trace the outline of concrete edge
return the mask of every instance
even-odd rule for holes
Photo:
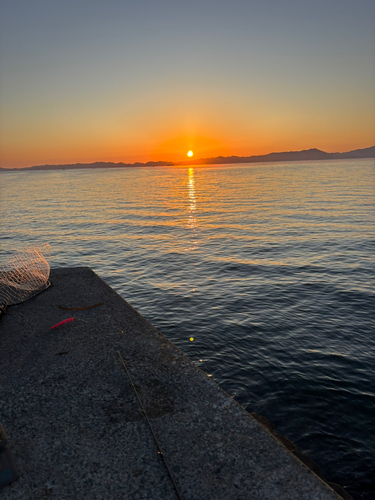
[[[184,357],[188,362],[193,364],[199,372],[216,385],[217,388],[227,397],[231,399],[236,404],[239,409],[254,420],[274,439],[296,460],[301,464],[319,480],[325,484],[340,500],[353,500],[353,497],[348,493],[339,485],[326,480],[322,474],[319,466],[307,455],[299,451],[296,445],[287,437],[277,433],[272,423],[266,417],[254,413],[250,413],[222,388],[214,378],[210,377],[193,361],[179,348],[161,332],[148,320],[121,296],[119,292],[110,285],[89,266],[75,266],[77,267],[57,268],[52,268],[51,270],[69,269],[74,270],[84,269],[89,271],[95,275],[95,277],[103,282],[105,286],[110,287],[135,313],[143,318],[143,320]],[[31,296],[28,300],[32,299],[49,288],[48,286]],[[53,287],[53,282],[49,285]],[[21,304],[13,304],[16,306]]]
[[[272,423],[266,417],[254,413],[250,413],[231,396],[211,377],[210,377],[180,349],[174,344],[148,320],[143,316],[132,306],[127,302],[130,308],[138,314],[170,344],[181,353],[183,357],[187,359],[191,363],[207,378],[216,385],[221,392],[227,397],[231,398],[240,409],[253,419],[271,436],[278,441],[289,454],[321,481],[334,493],[344,500],[353,500],[353,497],[348,493],[338,484],[326,480],[322,474],[320,466],[313,461],[307,454],[300,452],[295,444],[287,437],[277,433]],[[89,269],[95,273],[92,269],[86,266],[80,266],[79,268]],[[104,279],[97,275],[100,280],[109,286]],[[113,290],[124,300],[125,300],[114,288]]]
[[[300,452],[295,444],[290,439],[283,435],[277,433],[272,423],[264,416],[254,413],[250,413],[250,416],[256,420],[268,434],[272,436],[292,455],[306,468],[314,475],[322,481],[332,490],[344,500],[353,500],[353,497],[348,493],[338,484],[326,480],[322,474],[320,466],[310,458],[307,454]]]

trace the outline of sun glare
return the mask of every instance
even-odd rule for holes
[[[193,155],[193,151],[189,150],[191,151],[188,151],[187,156],[192,157]]]

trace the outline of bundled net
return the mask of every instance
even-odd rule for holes
[[[23,302],[50,286],[49,280],[50,268],[49,262],[50,258],[50,247],[47,243],[39,246],[27,247],[10,258],[6,262],[0,266],[0,304],[13,305]]]

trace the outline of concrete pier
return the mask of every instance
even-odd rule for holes
[[[0,491],[3,500],[54,498],[74,500],[86,499],[177,500],[258,500],[337,500],[342,497],[299,460],[287,442],[282,443],[224,392],[178,349],[87,267],[51,270],[52,287],[23,304],[10,307],[0,323],[0,421],[6,434],[21,477]],[[171,478],[122,362],[119,353],[124,361],[171,473]],[[76,319],[52,330],[51,326],[72,316]],[[104,303],[91,309],[71,310],[59,308],[81,308]]]

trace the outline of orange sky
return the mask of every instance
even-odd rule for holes
[[[341,152],[375,145],[375,81],[373,16],[375,9],[373,2],[364,1],[356,6],[348,0],[303,4],[288,0],[281,5],[273,0],[263,7],[257,2],[236,0],[231,8],[223,1],[204,0],[185,6],[162,0],[157,5],[129,4],[114,3],[110,8],[100,1],[84,6],[69,0],[58,5],[44,0],[20,1],[4,5],[0,28],[3,36],[0,63],[0,167],[24,167],[33,165],[104,161],[123,162],[182,161],[190,149],[194,151],[194,158],[237,155],[246,156],[282,151],[317,148],[330,152]]]

